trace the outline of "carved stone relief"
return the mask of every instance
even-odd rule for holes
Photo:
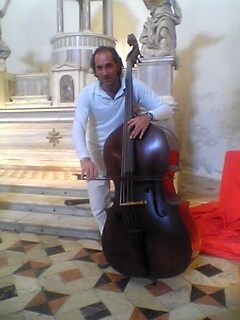
[[[60,80],[60,101],[61,103],[70,102],[74,102],[74,85],[72,77],[69,75],[63,75]]]

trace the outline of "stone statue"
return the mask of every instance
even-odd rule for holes
[[[175,56],[176,40],[176,33],[175,29],[176,25],[181,24],[182,14],[181,9],[176,0],[143,0],[146,6],[150,11],[150,16],[144,24],[142,32],[140,36],[139,40],[142,45],[141,51],[142,55],[146,57],[157,56]]]
[[[1,20],[0,22],[0,70],[5,68],[5,60],[9,57],[10,53],[10,49],[8,47],[2,39]],[[4,5],[0,11],[0,19],[1,19],[5,16],[6,12],[11,0],[5,0],[5,4]],[[3,69],[2,71],[4,71]]]

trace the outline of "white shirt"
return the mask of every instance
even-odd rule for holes
[[[101,88],[101,84],[98,80],[86,87],[82,89],[77,100],[77,103],[73,125],[73,140],[79,160],[85,157],[95,158],[100,153],[102,155],[104,143],[109,134],[112,132],[122,124],[124,120],[125,98],[125,77],[122,77],[121,82],[121,87],[113,99]],[[170,106],[139,80],[133,78],[133,89],[135,101],[139,106],[152,113],[154,119],[159,120],[164,120],[169,118],[172,114],[172,110]]]

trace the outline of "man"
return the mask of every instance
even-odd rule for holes
[[[93,180],[98,177],[105,177],[106,171],[103,159],[103,149],[104,143],[109,134],[121,125],[124,120],[125,96],[125,77],[121,76],[123,67],[121,59],[113,47],[99,47],[93,54],[91,62],[91,66],[98,80],[83,89],[78,98],[73,127],[73,139],[80,162],[82,178],[86,176],[90,203],[92,212],[95,217],[101,234],[102,234],[106,216],[105,208],[109,206],[110,202],[109,184],[109,180]],[[134,97],[138,105],[145,109],[145,113],[135,117],[128,122],[128,126],[130,133],[132,139],[141,139],[150,123],[152,119],[161,120],[167,119],[172,115],[172,111],[169,105],[164,102],[147,87],[138,80],[134,79],[133,84]]]

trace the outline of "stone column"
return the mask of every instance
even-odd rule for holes
[[[90,0],[83,0],[83,16],[82,14],[83,18],[83,30],[90,30],[91,26],[90,19],[91,18],[90,11]]]
[[[113,34],[113,26],[112,15],[113,17],[112,10],[112,0],[102,0],[103,2],[103,32],[105,35],[112,36]]]
[[[63,8],[63,0],[57,0],[57,32],[60,33],[64,32],[64,25]]]
[[[79,6],[79,31],[82,31],[84,28],[84,21],[83,6],[83,0],[78,0]]]

